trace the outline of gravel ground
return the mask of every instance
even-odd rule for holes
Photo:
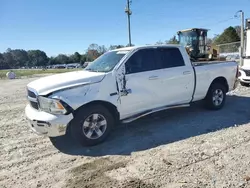
[[[57,150],[48,139],[31,133],[25,121],[24,110],[26,103],[26,84],[37,78],[6,80],[0,80],[0,183],[0,187],[66,187],[70,188],[95,187],[107,188],[111,187],[130,188],[134,187],[153,188],[157,187],[176,188],[201,188],[205,187],[218,188],[230,187],[235,188],[250,187],[250,107],[250,88],[239,87],[228,95],[227,102],[225,108],[219,111],[208,111],[201,108],[199,104],[188,108],[161,112],[144,118],[128,125],[119,125],[106,142],[100,145],[89,148],[82,148],[76,145],[72,146],[73,142],[67,139],[62,143],[64,147],[62,151]]]

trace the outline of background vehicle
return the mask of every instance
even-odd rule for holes
[[[130,47],[109,51],[87,66],[85,70],[55,75],[39,79],[28,84],[28,98],[30,102],[26,107],[25,112],[31,127],[35,132],[49,136],[54,143],[55,137],[67,134],[68,129],[73,137],[83,145],[95,145],[104,141],[118,121],[125,123],[131,122],[143,116],[162,110],[180,107],[188,107],[192,102],[197,101],[204,100],[206,107],[213,110],[220,110],[224,105],[227,91],[235,89],[238,72],[238,67],[236,62],[198,62],[192,63],[184,47],[179,45],[155,45],[151,46]]]
[[[250,19],[247,19],[246,24],[246,43],[245,54],[246,54],[243,60],[244,60],[243,65],[240,69],[240,73],[239,78],[241,85],[246,86],[250,86]]]

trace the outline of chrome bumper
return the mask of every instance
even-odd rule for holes
[[[248,78],[239,78],[240,82],[246,83],[250,84],[250,77],[246,77]]]
[[[55,137],[65,135],[66,133],[67,126],[72,119],[73,119],[73,115],[72,114],[66,115],[55,115],[40,111],[37,110],[33,108],[28,104],[25,109],[25,112],[29,127],[35,133],[39,135],[45,135],[49,137]]]
[[[244,70],[239,70],[239,71],[241,75],[241,76],[238,77],[239,81],[244,83],[248,83],[249,85],[250,81],[250,76],[248,76]]]

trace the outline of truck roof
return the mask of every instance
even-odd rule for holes
[[[177,33],[181,32],[185,32],[189,31],[196,30],[209,31],[209,29],[201,28],[187,28],[189,29],[184,29],[177,32]]]
[[[136,46],[128,47],[120,48],[112,50],[110,51],[129,51],[139,48],[145,48],[160,47],[179,47],[182,45],[176,44],[160,44],[155,45],[146,45]]]

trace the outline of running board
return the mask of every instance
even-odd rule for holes
[[[180,105],[166,106],[157,108],[145,111],[130,117],[125,119],[120,122],[125,123],[129,123],[134,121],[138,119],[153,113],[169,109],[178,108],[184,107],[188,107],[191,105],[189,104],[184,104]]]

